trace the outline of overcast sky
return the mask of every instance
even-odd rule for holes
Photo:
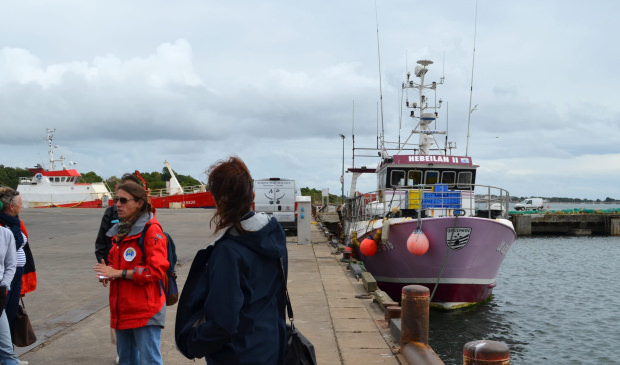
[[[105,178],[134,170],[161,171],[166,159],[178,173],[206,181],[205,169],[217,160],[236,154],[245,160],[255,178],[280,177],[296,179],[302,187],[325,188],[340,195],[343,146],[339,133],[344,134],[344,168],[350,168],[353,130],[357,147],[376,147],[379,71],[377,52],[377,15],[379,28],[385,139],[398,139],[402,81],[418,59],[435,60],[426,81],[446,79],[437,96],[444,100],[438,125],[441,130],[449,120],[449,140],[457,143],[456,155],[465,155],[474,41],[475,0],[427,1],[376,1],[355,0],[298,2],[292,1],[116,1],[25,1],[0,2],[0,164],[25,168],[47,162],[46,128],[55,128],[56,154],[65,156],[81,172],[94,171]],[[515,196],[559,196],[596,199],[620,198],[620,124],[618,95],[620,50],[615,39],[620,32],[618,1],[503,1],[479,0],[472,102],[478,108],[472,113],[468,153],[479,166],[477,183],[503,187]],[[405,139],[414,126],[409,118],[404,119],[400,138]],[[355,158],[355,165],[375,166],[377,158]],[[364,179],[357,190],[372,190],[376,181]],[[345,193],[349,192],[350,174],[345,174]]]

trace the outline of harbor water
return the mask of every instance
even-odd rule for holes
[[[500,270],[493,298],[489,302],[471,309],[452,312],[431,311],[429,343],[446,364],[462,364],[462,349],[464,344],[470,341],[485,339],[505,342],[509,346],[512,364],[620,364],[617,346],[620,342],[620,284],[617,279],[620,275],[620,237],[538,237],[534,238],[518,238],[512,246]]]

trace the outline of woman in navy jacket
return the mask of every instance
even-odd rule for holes
[[[221,236],[215,241],[208,264],[207,293],[203,308],[204,314],[202,323],[193,328],[187,344],[190,353],[195,357],[205,357],[207,364],[283,364],[286,346],[285,305],[284,292],[287,263],[286,237],[277,220],[264,214],[255,214],[251,209],[253,198],[253,181],[245,164],[238,157],[232,157],[226,161],[220,161],[209,169],[208,185],[216,201],[216,211],[211,221]]]

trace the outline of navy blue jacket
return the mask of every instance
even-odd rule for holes
[[[187,342],[188,352],[195,357],[205,357],[208,364],[282,364],[286,347],[286,323],[284,289],[285,285],[281,263],[282,257],[285,273],[287,272],[287,255],[285,234],[277,220],[268,218],[265,214],[256,214],[241,222],[245,229],[252,232],[240,236],[233,227],[224,236],[216,241],[208,261],[204,285],[207,287],[203,308],[203,316],[200,321],[192,330]]]

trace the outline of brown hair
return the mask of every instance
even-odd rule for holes
[[[215,224],[216,232],[231,225],[236,228],[239,233],[244,234],[248,232],[241,227],[241,218],[250,211],[253,200],[253,181],[250,173],[246,165],[239,157],[232,156],[227,160],[222,160],[218,161],[207,170],[209,191],[212,193],[216,203],[216,211],[210,222]]]
[[[142,186],[133,182],[127,182],[117,186],[117,190],[122,190],[126,192],[131,195],[137,201],[143,201],[144,203],[140,212],[141,213],[148,212],[152,212],[152,207],[148,199],[147,193]]]
[[[141,184],[140,180],[133,174],[128,173],[124,173],[126,174],[122,175],[121,180],[120,178],[121,183],[133,182],[137,184]]]
[[[12,204],[15,198],[15,197],[19,195],[19,191],[17,191],[9,187],[3,187],[1,188],[0,189],[0,200],[2,204],[3,205],[2,210],[8,210],[10,205]]]

